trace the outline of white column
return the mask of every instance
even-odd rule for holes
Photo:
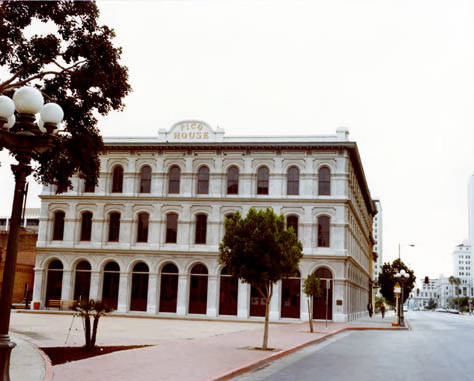
[[[32,298],[31,309],[33,309],[33,303],[36,302],[40,302],[40,308],[44,307],[45,302],[44,298],[46,293],[42,291],[46,288],[46,286],[45,279],[47,282],[47,270],[37,269],[35,269],[34,281],[33,290],[33,296]]]
[[[89,295],[89,299],[93,299],[96,300],[100,299],[99,292],[100,273],[96,271],[92,271],[91,274],[91,278]]]
[[[280,316],[281,298],[280,299],[281,287],[281,281],[280,281],[273,285],[273,294],[270,303],[269,319],[272,320],[279,320]]]
[[[214,275],[209,275],[208,278],[208,282],[207,303],[207,311],[206,315],[210,317],[214,317],[217,316],[217,277]]]
[[[117,312],[125,313],[129,310],[129,306],[128,299],[129,292],[128,292],[130,280],[130,274],[126,273],[120,273],[119,288],[118,301]]]
[[[72,300],[73,298],[72,278],[73,272],[70,270],[63,270],[62,287],[61,296],[61,300]]]
[[[186,297],[188,290],[188,278],[186,274],[180,274],[179,276],[178,285],[177,306],[177,315],[181,315],[182,316],[186,315],[187,308],[186,307],[186,303],[187,297]]]
[[[244,283],[239,279],[238,284],[238,310],[237,314],[238,318],[248,319],[249,315],[249,297],[250,289],[248,284]]]
[[[149,275],[148,286],[147,307],[147,313],[154,314],[158,313],[157,312],[157,284],[158,274],[154,273],[150,273]]]

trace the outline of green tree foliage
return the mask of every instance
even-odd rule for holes
[[[46,101],[58,103],[63,109],[65,129],[68,133],[58,137],[53,150],[35,157],[40,164],[35,171],[35,177],[39,182],[57,184],[60,190],[65,190],[70,184],[69,177],[78,171],[81,177],[96,182],[99,168],[98,153],[104,145],[96,127],[98,114],[105,115],[112,110],[120,110],[124,107],[122,100],[130,91],[127,69],[119,63],[122,50],[113,46],[114,31],[108,27],[98,24],[99,11],[94,1],[31,1],[27,2],[13,1],[1,1],[0,9],[0,94],[12,96],[15,89],[25,85],[37,87],[43,94]],[[53,31],[45,35],[31,34],[38,30],[49,30]]]
[[[322,290],[320,278],[315,275],[315,273],[311,273],[305,280],[303,286],[304,292],[307,296],[308,302],[308,306],[309,322],[310,332],[313,332],[313,305],[314,297],[321,296]]]
[[[437,308],[437,304],[433,299],[429,299],[428,304],[425,309],[432,310]]]
[[[297,271],[299,262],[302,257],[302,244],[297,238],[292,228],[285,229],[285,220],[283,215],[277,216],[271,208],[258,211],[252,207],[244,219],[237,211],[232,217],[225,220],[225,234],[219,248],[219,262],[228,267],[231,274],[254,287],[266,302],[265,325],[263,344],[263,349],[267,349],[268,337],[268,325],[269,305],[273,292],[273,285],[285,276],[289,276]]]
[[[378,281],[380,287],[380,291],[386,302],[392,306],[395,306],[396,300],[393,290],[397,280],[394,275],[404,269],[409,276],[403,283],[399,281],[400,284],[403,288],[403,304],[408,298],[410,293],[413,289],[415,285],[416,278],[413,270],[409,269],[401,260],[397,259],[392,262],[392,264],[386,262],[382,267],[382,271],[379,276]]]
[[[75,302],[73,309],[79,313],[82,318],[84,323],[85,345],[85,351],[91,351],[95,347],[98,327],[100,317],[104,315],[105,313],[110,311],[104,303],[100,301],[95,301],[92,299],[88,300],[86,299],[82,299],[78,302]],[[93,317],[92,327],[91,331],[91,323],[90,318]]]

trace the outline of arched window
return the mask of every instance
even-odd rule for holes
[[[206,243],[207,223],[207,215],[203,214],[200,214],[196,216],[196,224],[195,239],[195,243],[198,244],[204,244]]]
[[[224,267],[221,272],[220,279],[220,286],[219,311],[219,315],[237,315],[238,288],[238,279],[231,276],[227,267]]]
[[[317,221],[318,227],[317,247],[329,247],[330,245],[330,218],[327,216],[319,216]]]
[[[208,194],[209,192],[209,169],[205,166],[201,166],[198,170],[198,174],[197,193],[200,194]]]
[[[332,320],[332,303],[333,288],[332,275],[330,270],[326,268],[322,267],[316,270],[315,274],[321,281],[321,286],[322,290],[326,290],[326,292],[323,292],[318,296],[313,297],[313,315],[314,319],[325,319]]]
[[[238,194],[239,176],[239,170],[236,166],[232,166],[228,169],[227,174],[227,194]]]
[[[149,218],[149,214],[145,212],[138,214],[137,233],[137,242],[147,242],[148,240],[148,234]]]
[[[257,194],[266,195],[268,195],[269,191],[269,171],[267,167],[263,166],[258,168],[257,173]]]
[[[169,184],[168,193],[173,194],[179,194],[180,190],[180,168],[177,166],[172,166],[169,171]]]
[[[299,193],[299,171],[297,167],[293,166],[288,169],[287,178],[287,194],[290,195],[298,195]]]
[[[289,215],[288,217],[287,215],[286,221],[287,229],[291,228],[289,227],[293,228],[294,231],[297,237],[298,237],[298,216],[294,215]]]
[[[140,175],[140,193],[150,193],[151,191],[151,177],[152,171],[150,166],[146,165],[141,168]]]
[[[330,169],[324,166],[319,169],[318,176],[318,194],[321,195],[330,195]]]
[[[81,229],[80,240],[83,241],[90,241],[91,239],[92,223],[92,218],[93,216],[91,212],[83,212],[81,215]]]
[[[58,211],[54,213],[54,219],[53,236],[53,240],[63,240],[64,230],[64,225],[65,213],[62,211]]]
[[[121,165],[117,165],[113,168],[112,189],[112,193],[122,193],[123,187],[123,168]]]
[[[168,243],[177,243],[177,235],[178,219],[178,215],[174,213],[170,213],[167,215],[166,224],[166,237],[165,242]]]
[[[289,276],[282,279],[281,284],[281,318],[300,318],[300,300],[301,282],[299,270],[295,272],[295,273]]]
[[[116,212],[113,212],[109,214],[109,228],[108,241],[112,242],[116,242],[119,241],[120,225],[120,217],[121,217],[120,213]]]

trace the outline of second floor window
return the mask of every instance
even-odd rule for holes
[[[148,213],[142,213],[138,214],[137,235],[137,242],[147,242],[148,240],[149,215]]]
[[[116,212],[114,212],[109,214],[109,228],[108,241],[112,242],[116,242],[119,241],[120,225],[120,213]]]
[[[287,228],[293,228],[294,231],[297,237],[298,237],[298,216],[294,215],[289,215],[291,216],[287,216],[286,222],[287,226]]]
[[[113,168],[112,181],[112,193],[122,193],[123,187],[123,167],[120,165],[118,165]]]
[[[329,247],[330,245],[330,218],[327,216],[319,216],[317,222],[318,229],[317,246],[320,247]]]
[[[206,243],[207,223],[207,215],[203,214],[200,214],[196,216],[196,222],[195,243],[197,244],[204,244]]]
[[[151,176],[152,172],[150,166],[146,165],[141,168],[140,175],[140,193],[150,193],[151,191]]]
[[[180,190],[180,169],[178,166],[174,166],[170,168],[169,173],[169,182],[168,193],[173,194],[179,194]]]
[[[86,179],[85,181],[84,188],[84,192],[87,193],[93,193],[95,190],[95,185],[94,181],[93,181]]]
[[[328,167],[322,167],[319,169],[318,176],[318,194],[321,195],[330,195],[330,171]]]
[[[288,169],[287,178],[287,194],[290,195],[298,195],[299,193],[299,171],[297,167],[293,166]]]
[[[227,194],[238,194],[239,176],[239,170],[236,166],[232,166],[228,169],[227,174]]]
[[[166,237],[165,242],[168,243],[176,243],[177,241],[177,235],[178,219],[178,215],[174,213],[171,213],[167,215],[166,224]]]
[[[81,216],[81,229],[80,240],[83,241],[90,241],[91,239],[92,223],[92,213],[90,212],[83,212]]]
[[[258,168],[257,175],[257,194],[266,195],[268,195],[269,191],[269,171],[267,167],[263,166],[263,167]]]
[[[207,167],[203,166],[199,168],[198,173],[198,175],[197,194],[208,194],[209,192],[209,170]]]
[[[63,240],[64,230],[64,225],[65,213],[62,211],[56,211],[54,215],[53,237],[53,240]]]

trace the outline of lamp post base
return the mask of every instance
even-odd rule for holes
[[[0,335],[0,379],[6,381],[10,381],[9,371],[10,365],[10,358],[12,349],[17,345],[11,341],[9,335]]]

